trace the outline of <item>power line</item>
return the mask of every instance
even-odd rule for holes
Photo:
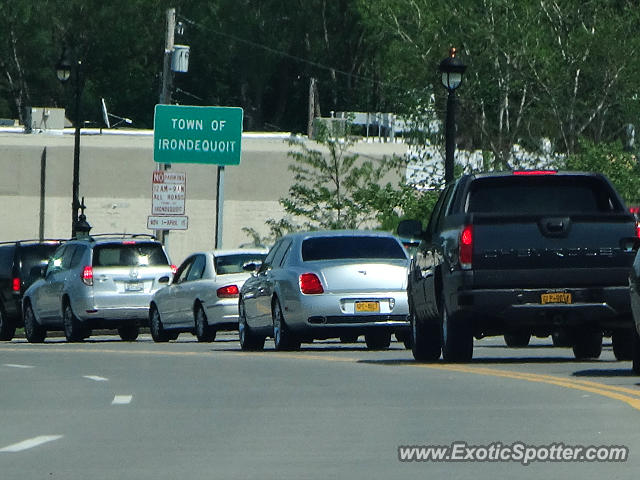
[[[230,34],[218,31],[213,31],[214,34],[267,51],[273,54],[294,60],[324,70],[329,71],[360,80],[373,84],[377,84],[396,89],[401,89],[401,87],[367,77],[349,72],[317,62],[306,59],[265,45]],[[190,24],[199,28],[206,29],[203,25],[180,15],[180,18]]]

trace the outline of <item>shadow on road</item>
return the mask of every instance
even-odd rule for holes
[[[631,369],[630,367],[626,366],[619,369],[592,369],[577,371],[572,374],[572,376],[579,377],[632,377],[637,376]]]
[[[472,361],[467,363],[450,363],[439,360],[435,362],[427,363],[423,365],[499,365],[522,364],[536,364],[581,363],[592,363],[599,364],[618,363],[614,360],[576,360],[575,358],[559,357],[512,357],[508,358],[482,358],[472,359]],[[372,360],[364,359],[357,362],[361,363],[379,365],[418,365],[421,364],[411,360],[401,359],[379,360]],[[594,372],[599,371],[594,369]]]

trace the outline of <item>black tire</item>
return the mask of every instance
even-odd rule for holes
[[[620,361],[628,361],[633,359],[633,330],[617,330],[612,333],[612,345],[615,358]]]
[[[120,337],[122,341],[131,342],[136,341],[139,335],[139,328],[136,324],[130,325],[124,325],[120,326],[117,330]]]
[[[452,316],[448,313],[445,305],[441,302],[441,342],[443,359],[447,362],[463,363],[470,362],[473,356],[473,337],[469,323],[465,318],[458,316]]]
[[[6,315],[2,306],[0,306],[0,341],[8,341],[12,340],[15,334],[16,326],[15,322],[9,319]]]
[[[372,330],[364,334],[366,344],[368,349],[373,350],[384,350],[389,348],[391,341],[391,332],[383,330]]]
[[[239,339],[241,350],[246,351],[259,351],[264,349],[265,337],[254,334],[246,321],[246,314],[244,308],[244,303],[240,300],[239,307],[239,323],[238,327],[239,335]]]
[[[435,322],[427,323],[424,322],[416,316],[412,307],[410,316],[411,330],[411,348],[414,359],[419,362],[433,362],[439,360],[441,353],[441,338],[439,326]]]
[[[208,324],[208,321],[202,305],[198,305],[195,312],[194,316],[195,328],[195,334],[197,338],[198,342],[214,342],[216,335],[216,329]]]
[[[357,343],[359,336],[360,335],[354,334],[344,334],[339,337],[341,343],[348,344],[350,344]]]
[[[552,341],[554,347],[573,347],[573,336],[570,331],[562,330],[552,332]]]
[[[47,332],[45,328],[39,324],[38,324],[32,309],[31,305],[27,303],[24,308],[24,323],[25,335],[29,343],[43,343],[46,337]]]
[[[638,334],[637,330],[634,325],[633,331],[632,342],[632,369],[635,374],[640,375],[640,337]]]
[[[150,310],[150,331],[153,341],[157,343],[164,343],[169,341],[170,337],[169,333],[163,327],[160,315],[156,307],[152,306]]]
[[[274,346],[277,351],[286,351],[299,350],[301,342],[289,329],[284,318],[279,300],[277,298],[273,301],[272,308],[273,332]]]
[[[584,359],[597,358],[600,356],[602,349],[602,341],[603,335],[602,331],[593,329],[588,329],[581,331],[577,331],[574,340],[573,351],[576,359]]]
[[[518,331],[516,332],[509,332],[504,334],[504,339],[507,346],[511,348],[522,348],[528,346],[531,338],[531,333],[524,331]]]
[[[68,300],[64,305],[63,310],[63,322],[65,337],[68,342],[80,342],[84,340],[85,336],[85,332],[80,321],[74,313]]]

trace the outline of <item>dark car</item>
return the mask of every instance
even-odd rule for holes
[[[0,243],[0,340],[7,341],[13,338],[16,328],[22,326],[22,311],[21,307],[22,297],[27,288],[42,275],[42,268],[47,265],[49,258],[64,240],[54,239],[56,240],[23,240]]]

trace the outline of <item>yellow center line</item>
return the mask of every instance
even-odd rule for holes
[[[640,397],[640,391],[628,388],[608,385],[592,381],[576,380],[549,375],[519,372],[515,371],[462,365],[415,364],[416,367],[420,367],[441,370],[506,378],[553,385],[575,390],[584,391],[596,394],[623,402],[635,409],[640,410],[640,398],[633,397]],[[619,393],[620,391],[631,394],[632,396]]]
[[[546,374],[529,373],[470,365],[454,364],[423,364],[408,360],[405,362],[401,361],[395,366],[400,367],[426,368],[436,370],[513,379],[545,384],[591,393],[623,402],[635,409],[640,411],[640,389],[605,384],[589,380],[565,378]],[[221,351],[211,350],[203,352],[185,352],[150,350],[146,349],[142,350],[78,347],[70,347],[62,343],[57,345],[51,345],[37,350],[43,352],[76,353],[100,353],[109,354],[165,356],[185,357],[212,356],[219,353],[228,354],[241,357],[264,357],[284,359],[294,359],[331,362],[375,364],[379,362],[368,362],[358,358],[318,354],[306,352],[281,352],[267,351],[263,352]],[[25,352],[24,348],[0,346],[0,351],[14,352],[19,351]],[[382,361],[378,363],[389,367],[394,365]]]

